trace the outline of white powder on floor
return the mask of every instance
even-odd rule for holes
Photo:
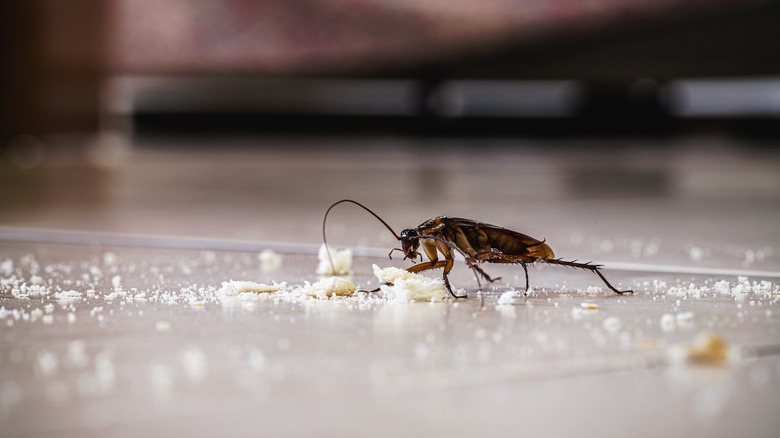
[[[318,252],[318,256],[319,264],[315,273],[322,275],[350,275],[352,266],[352,253],[351,249],[339,250],[327,247],[323,243]],[[330,257],[328,257],[328,253],[330,253]]]

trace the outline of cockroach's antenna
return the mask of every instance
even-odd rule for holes
[[[379,216],[367,207],[356,201],[349,199],[343,199],[332,204],[327,210],[324,216],[322,226],[322,231],[323,243],[325,247],[331,267],[331,269],[335,274],[335,267],[328,247],[326,235],[326,223],[329,212],[336,206],[342,203],[348,202],[356,205],[362,208],[368,212],[381,222],[394,236],[397,240],[401,240],[400,236]]]

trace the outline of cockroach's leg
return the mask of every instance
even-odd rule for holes
[[[448,275],[452,268],[455,261],[450,257],[448,257],[445,262],[446,262],[443,273],[443,278],[447,289],[453,298],[457,299],[462,298],[466,298],[469,296],[466,294],[462,296],[456,295],[453,291],[449,282]],[[481,284],[480,289],[481,291]]]
[[[628,293],[633,293],[633,290],[628,290],[620,291],[610,284],[600,271],[601,265],[596,265],[589,263],[578,263],[575,261],[568,261],[557,259],[539,259],[549,264],[564,266],[589,270],[593,272],[600,277],[610,290],[620,295]]]
[[[621,291],[612,286],[603,275],[598,267],[595,268],[591,270],[596,273],[609,288],[616,293],[620,295],[627,293],[632,293],[635,291],[631,290],[627,290]]]
[[[489,277],[478,265],[479,262],[475,259],[467,256],[466,261],[467,267],[472,270],[475,276],[480,275],[487,280],[490,281]]]
[[[463,255],[467,262],[474,259],[472,258],[456,245],[450,241],[434,235],[429,234],[419,235],[419,239],[429,239],[440,242],[450,249],[458,252]],[[457,296],[451,289],[447,275],[452,268],[454,261],[451,254],[447,254],[447,252],[439,248],[440,252],[446,256],[445,265],[443,277],[448,290],[454,298],[467,298],[469,295]],[[475,277],[477,281],[479,290],[481,290],[481,284],[475,271]],[[409,268],[410,272],[415,272]]]
[[[434,261],[422,262],[412,266],[406,269],[407,271],[412,273],[416,273],[428,270],[441,268],[446,266],[446,260],[444,261]]]
[[[477,272],[484,278],[491,283],[499,281],[503,277],[498,277],[494,278],[490,277],[487,273],[478,266],[478,260],[471,258],[473,259],[467,260],[469,267]]]
[[[520,262],[520,263],[524,270],[525,276],[525,293],[527,296],[527,294],[529,287],[529,279],[527,265],[525,262]]]

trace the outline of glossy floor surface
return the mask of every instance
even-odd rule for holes
[[[0,422],[3,436],[216,436],[415,436],[534,435],[585,436],[777,436],[780,389],[780,154],[725,140],[573,142],[374,139],[280,139],[136,141],[107,138],[75,157],[49,151],[41,164],[28,170],[4,166],[0,238]],[[315,280],[323,210],[342,197],[365,202],[398,231],[436,215],[466,216],[545,238],[559,257],[603,262],[610,282],[636,292],[622,297],[609,291],[593,273],[546,265],[531,266],[529,295],[505,293],[524,288],[519,266],[484,266],[491,275],[504,277],[480,293],[466,266],[457,260],[450,280],[469,295],[468,300],[399,303],[371,293],[326,300],[283,293],[224,295],[224,281],[285,282],[292,287]],[[327,224],[331,244],[355,249],[352,280],[363,289],[377,286],[370,265],[409,266],[410,262],[384,256],[395,243],[382,225],[360,209],[347,205],[334,210]],[[259,255],[267,248],[282,255],[278,266]]]

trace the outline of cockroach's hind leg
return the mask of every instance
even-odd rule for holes
[[[520,263],[524,270],[525,276],[525,296],[528,296],[529,282],[528,271],[526,262],[522,262]]]
[[[377,288],[371,290],[367,290],[361,289],[357,290],[357,292],[370,293],[376,293],[381,291],[381,287],[377,287]],[[387,285],[392,286],[392,284],[390,283],[386,283]]]
[[[628,290],[620,291],[610,284],[600,271],[600,270],[599,266],[592,270],[599,276],[602,280],[611,290],[619,295],[628,294],[632,294],[635,292],[632,290]]]
[[[596,265],[589,263],[579,263],[575,261],[567,261],[559,259],[544,259],[545,263],[576,268],[590,270],[600,277],[600,278],[610,290],[620,295],[631,293],[633,293],[633,290],[629,290],[621,291],[612,286],[600,271],[602,265]]]

